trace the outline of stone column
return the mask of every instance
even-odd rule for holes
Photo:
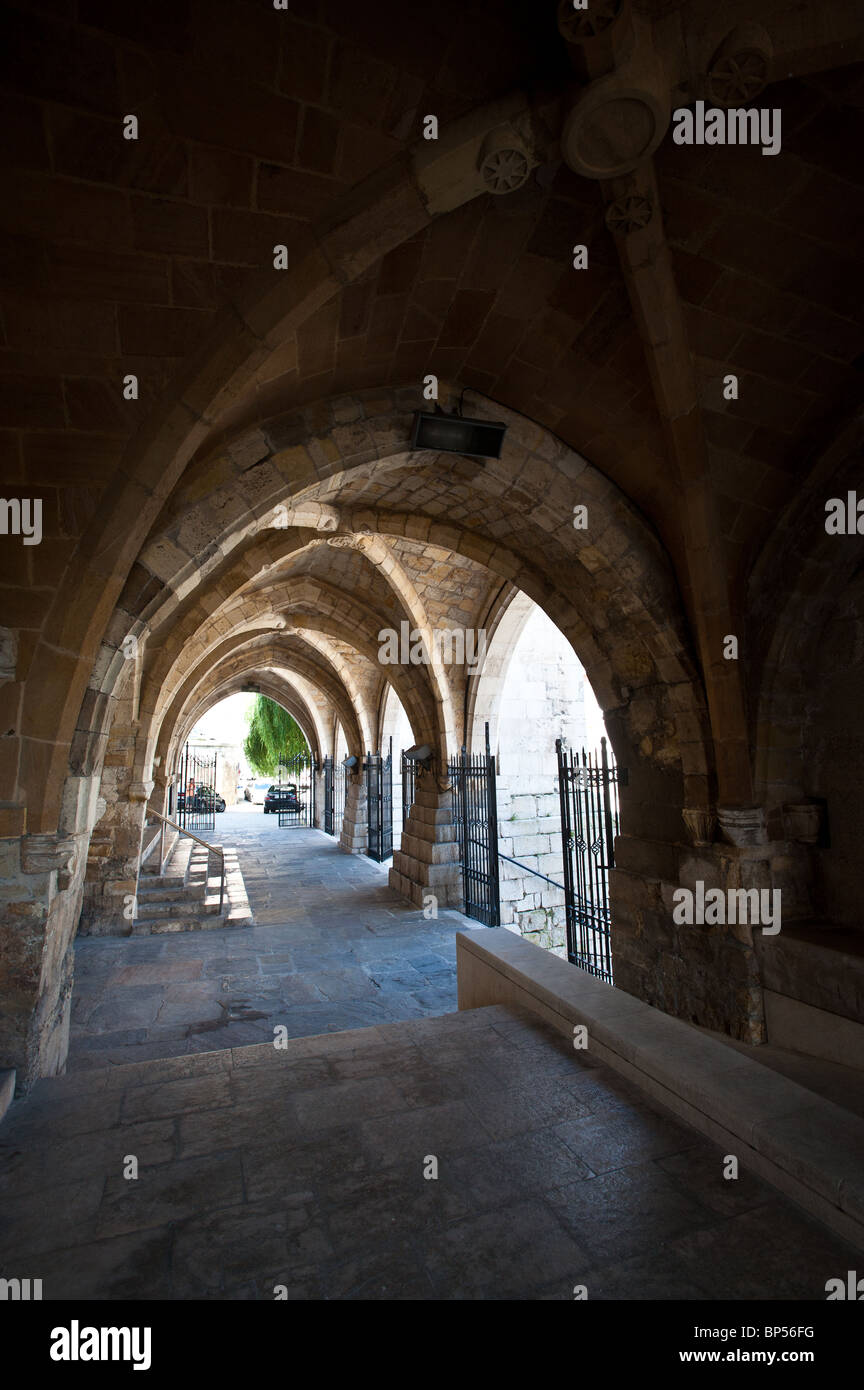
[[[414,801],[402,834],[401,847],[394,855],[389,877],[390,887],[419,907],[424,906],[424,898],[431,894],[435,896],[439,906],[460,907],[462,900],[461,874],[457,829],[453,822],[452,791],[440,789],[431,775],[425,775],[418,779]]]
[[[56,833],[0,837],[0,991],[5,1005],[0,1017],[0,1069],[15,1069],[19,1092],[27,1089],[38,1078],[63,1071],[67,1053],[74,960],[73,941],[81,904],[89,832],[94,818],[98,783],[95,777],[70,777],[66,783],[59,826]]]
[[[315,801],[314,826],[322,830],[324,826],[325,798],[325,774],[322,766],[314,774]]]
[[[368,848],[368,810],[365,779],[362,770],[348,775],[348,786],[339,844],[344,853],[365,854]]]
[[[103,769],[98,806],[101,814],[91,836],[79,930],[82,935],[129,935],[132,930],[147,802],[153,790],[154,783],[134,781],[136,730],[133,725],[118,725],[116,721],[112,729]]]

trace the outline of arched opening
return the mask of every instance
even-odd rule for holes
[[[383,756],[387,756],[388,750],[392,749],[392,847],[394,852],[400,848],[403,823],[410,807],[404,794],[401,753],[414,744],[414,736],[410,720],[393,686],[388,684],[382,712],[380,748]]]
[[[498,625],[488,651],[489,671],[481,670],[478,683],[472,746],[482,748],[486,718],[490,724],[490,743],[498,761],[497,800],[499,840],[501,924],[565,958],[567,954],[561,812],[556,741],[561,739],[580,752],[589,750],[600,761],[600,740],[607,735],[601,711],[577,655],[553,622],[525,595],[517,594],[510,606],[514,621]]]

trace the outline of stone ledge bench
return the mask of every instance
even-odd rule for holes
[[[501,1004],[530,1010],[572,1039],[574,1025],[586,1026],[589,1052],[700,1132],[859,1249],[864,1249],[864,1120],[730,1048],[693,1027],[588,974],[503,928],[456,933],[459,1010]]]

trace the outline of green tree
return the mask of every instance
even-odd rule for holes
[[[309,754],[308,744],[298,724],[288,712],[269,698],[258,695],[252,708],[248,733],[244,743],[245,757],[252,768],[262,775],[274,776],[281,762],[299,753]]]

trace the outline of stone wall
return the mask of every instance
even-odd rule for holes
[[[74,964],[73,941],[81,908],[90,829],[95,818],[98,781],[95,777],[70,777],[67,782],[60,827],[56,833],[0,837],[0,999],[0,1069],[15,1069],[19,1091],[27,1089],[37,1077],[54,1075],[64,1069],[67,1051]]]
[[[560,827],[560,811],[556,777],[553,791],[541,790],[549,787],[549,778],[538,778],[536,790],[508,791],[499,787],[498,821],[499,833],[499,851],[561,884],[563,872]],[[535,943],[560,955],[566,955],[565,940],[564,893],[542,879],[501,858],[499,865],[501,924],[512,928]]]

